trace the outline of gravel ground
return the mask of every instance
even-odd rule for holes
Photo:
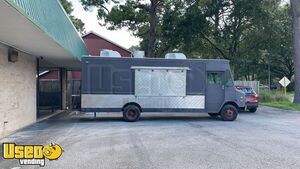
[[[130,123],[121,121],[121,114],[116,115],[108,114],[99,114],[98,118],[92,120],[92,115],[79,116],[72,112],[65,112],[49,119],[35,124],[17,132],[1,140],[0,142],[15,142],[19,144],[47,144],[53,142],[58,143],[65,151],[57,161],[46,161],[45,169],[51,168],[56,169],[99,169],[103,168],[108,169],[193,169],[237,169],[252,168],[271,169],[300,168],[300,112],[286,111],[265,107],[260,107],[257,113],[241,113],[235,122],[224,122],[218,119],[209,118],[207,114],[143,114],[140,122]],[[38,166],[20,166],[18,160],[4,160],[0,158],[0,168],[6,169],[41,168]]]

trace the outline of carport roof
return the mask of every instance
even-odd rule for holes
[[[2,0],[0,3],[0,42],[37,57],[44,57],[41,66],[46,67],[64,67],[68,68],[77,67],[80,65],[80,57],[88,54],[87,49],[83,41],[65,12],[58,0],[40,0],[36,1],[30,0]]]

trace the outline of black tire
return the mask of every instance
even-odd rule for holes
[[[217,113],[208,113],[210,117],[215,118],[219,116],[221,114]]]
[[[123,119],[128,122],[135,122],[139,120],[141,112],[139,108],[137,106],[133,105],[129,105],[125,107],[123,111]]]
[[[238,115],[238,111],[236,107],[232,105],[228,104],[229,105],[225,105],[222,109],[220,113],[220,115],[223,121],[232,121],[236,120],[236,119]]]
[[[255,113],[257,110],[256,106],[255,108],[251,108],[250,107],[249,112]]]

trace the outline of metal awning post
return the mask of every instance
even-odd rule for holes
[[[39,112],[39,98],[40,100],[39,95],[40,91],[39,88],[40,90],[39,75],[39,58],[37,58],[36,61],[36,116],[38,116]]]

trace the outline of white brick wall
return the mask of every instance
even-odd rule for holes
[[[1,44],[0,45],[0,138],[7,135],[16,130],[20,128],[30,124],[36,121],[36,58],[25,53],[19,52],[19,60],[15,63],[8,62],[7,53],[7,47]]]

